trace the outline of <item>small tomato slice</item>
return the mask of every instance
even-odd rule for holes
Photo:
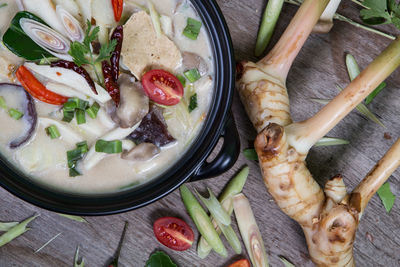
[[[114,13],[114,17],[116,22],[119,22],[121,18],[123,10],[123,0],[110,0],[112,1],[112,5]]]
[[[50,104],[57,105],[61,105],[67,102],[68,98],[57,94],[49,90],[41,83],[36,78],[25,66],[20,66],[16,72],[16,76],[19,81],[26,91],[30,94],[35,98],[43,102]]]
[[[153,101],[159,104],[170,106],[178,104],[182,98],[184,89],[180,81],[172,74],[164,70],[155,69],[148,72],[142,77],[142,84],[145,91],[149,98]]]
[[[238,261],[237,261],[227,267],[251,267],[249,260],[245,259],[243,259]]]
[[[187,223],[182,220],[178,218],[172,217],[164,217],[155,221],[153,226],[153,230],[156,237],[158,241],[169,248],[174,250],[181,251],[189,249],[192,245],[194,240],[194,235],[193,231]]]

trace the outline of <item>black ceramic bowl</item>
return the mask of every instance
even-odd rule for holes
[[[214,95],[208,117],[201,132],[193,144],[177,163],[159,177],[146,184],[133,189],[115,193],[96,195],[87,195],[67,193],[39,185],[9,164],[4,159],[0,158],[0,185],[18,197],[40,207],[57,212],[78,215],[105,215],[129,211],[149,204],[163,197],[177,188],[183,183],[189,181],[203,179],[219,175],[231,167],[237,159],[240,149],[238,133],[232,117],[230,111],[233,96],[234,84],[235,66],[232,46],[228,30],[222,14],[214,0],[192,0],[193,5],[201,17],[209,33],[215,60],[215,82]],[[225,139],[218,156],[211,162],[205,162],[221,137]]]

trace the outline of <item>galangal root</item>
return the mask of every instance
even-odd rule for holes
[[[289,101],[285,84],[288,72],[297,55],[329,1],[319,0],[306,0],[301,6],[278,43],[266,57],[257,63],[243,62],[238,65],[238,80],[237,85],[242,101],[253,124],[259,133],[255,143],[265,184],[278,205],[284,212],[299,223],[303,228],[307,241],[311,258],[318,266],[354,266],[353,241],[360,217],[370,198],[399,165],[400,154],[399,140],[377,166],[353,192],[348,196],[342,177],[336,177],[328,182],[324,192],[313,178],[306,166],[305,160],[310,148],[334,127],[400,65],[400,38],[394,41],[342,92],[312,118],[300,123],[292,123],[289,108]]]

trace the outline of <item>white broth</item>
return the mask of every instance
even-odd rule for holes
[[[91,107],[95,102],[99,104],[99,111],[94,119],[86,115],[86,123],[78,124],[77,111],[72,122],[64,122],[65,111],[62,105],[49,104],[41,101],[33,96],[38,118],[36,130],[28,142],[12,150],[8,144],[27,127],[22,119],[18,120],[9,115],[9,109],[13,108],[23,112],[20,107],[21,93],[0,89],[0,95],[5,101],[7,107],[0,108],[0,151],[3,157],[25,173],[36,182],[67,192],[90,193],[114,192],[148,182],[162,174],[181,158],[199,133],[206,119],[212,98],[214,85],[214,68],[209,37],[203,24],[195,41],[183,35],[189,17],[201,22],[201,20],[189,1],[165,0],[151,0],[156,10],[161,15],[160,24],[162,36],[156,34],[158,28],[143,29],[143,37],[168,38],[179,53],[173,57],[178,61],[167,67],[152,61],[155,58],[146,58],[141,62],[137,63],[130,62],[131,55],[126,52],[135,49],[134,55],[146,54],[149,48],[153,57],[152,47],[141,48],[131,42],[135,37],[124,31],[124,40],[121,58],[121,74],[117,80],[121,93],[121,101],[115,113],[116,105],[107,92],[105,83],[97,79],[95,70],[89,65],[84,65],[85,69],[96,84],[97,91],[102,90],[102,95],[94,95],[83,76],[61,68],[50,67],[46,59],[41,61],[42,66],[38,66],[39,61],[30,61],[16,56],[3,46],[0,47],[0,83],[11,83],[20,84],[13,73],[22,64],[42,84],[49,90],[70,99],[75,95],[88,102]],[[187,55],[195,56],[191,59],[201,59],[198,69],[201,76],[191,83],[187,77],[183,96],[178,104],[167,106],[149,100],[141,84],[141,80],[146,72],[156,67],[184,77],[186,71],[194,69],[187,59]],[[127,138],[132,133],[144,129],[144,120],[157,113],[154,109],[159,110],[167,126],[167,132],[175,140],[166,144]],[[136,16],[151,17],[146,13],[148,6],[147,0],[125,0],[120,25],[126,24],[124,29],[129,29],[129,21]],[[8,4],[0,9],[0,22],[1,36],[7,30],[12,19],[19,10],[15,0],[1,1]],[[100,139],[106,142],[121,141],[123,151],[112,154],[97,152],[95,148]],[[83,1],[75,1],[76,5],[66,7],[85,31],[87,27],[83,19],[91,12],[78,4]],[[77,143],[87,142],[89,152],[83,153],[81,159],[74,161],[75,167],[68,166],[67,152],[77,148]],[[101,39],[108,38],[118,24],[114,21],[100,21],[95,25],[100,26],[99,41],[105,46]],[[122,128],[122,123],[129,112],[140,118],[127,128]],[[55,127],[61,136],[53,139],[49,136],[48,127]],[[36,10],[22,0],[23,8],[35,15]],[[70,168],[74,168],[80,175],[70,178]],[[134,90],[136,102],[129,102]],[[55,6],[63,1],[52,1]],[[144,64],[143,68],[136,68],[138,64]],[[197,105],[190,107],[195,101],[197,95]],[[104,15],[114,18],[113,13]],[[123,92],[129,92],[127,98]],[[142,29],[136,29],[140,34]]]

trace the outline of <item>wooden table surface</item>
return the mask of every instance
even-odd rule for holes
[[[151,253],[159,249],[167,252],[179,266],[224,266],[244,256],[235,255],[230,248],[228,258],[222,258],[214,253],[202,261],[196,256],[196,245],[186,252],[175,252],[161,245],[153,236],[152,224],[155,219],[164,216],[179,216],[195,227],[186,213],[178,192],[142,209],[114,216],[87,218],[88,224],[73,221],[33,206],[0,189],[0,221],[20,221],[36,213],[42,215],[31,223],[31,230],[12,242],[0,248],[0,267],[21,266],[50,267],[72,266],[75,249],[79,245],[87,266],[105,266],[117,247],[125,220],[130,222],[120,260],[120,266],[143,266]],[[363,68],[391,42],[387,39],[338,21],[328,35],[312,35],[296,60],[288,78],[288,87],[294,120],[303,120],[316,113],[322,106],[311,102],[310,98],[331,98],[338,93],[335,84],[345,86],[349,81],[345,68],[344,57],[346,52],[353,54]],[[355,111],[345,118],[329,135],[350,140],[350,145],[312,149],[307,160],[311,172],[321,184],[337,173],[343,174],[347,184],[352,190],[400,135],[400,73],[398,69],[387,81],[388,87],[368,106],[387,125],[385,129],[366,119]],[[309,258],[303,234],[299,226],[280,211],[264,187],[257,163],[246,160],[242,154],[235,166],[221,177],[189,184],[201,190],[209,187],[218,194],[228,180],[244,165],[249,165],[251,170],[244,192],[250,200],[263,237],[272,266],[283,266],[277,255],[283,255],[297,266],[314,266]],[[358,266],[400,266],[400,200],[396,201],[391,213],[387,214],[379,198],[375,195],[367,208],[359,227],[355,244],[355,258]],[[256,35],[265,0],[218,0],[231,31],[237,59],[255,59],[253,53]],[[233,110],[241,136],[242,148],[250,147],[255,133],[237,96],[235,96]],[[285,3],[272,43],[276,43],[297,8]],[[338,12],[358,20],[358,7],[345,0]],[[400,197],[400,170],[389,179],[394,194]],[[39,253],[34,254],[35,250],[58,233],[62,234]],[[385,27],[384,30],[396,33],[395,27]],[[393,138],[389,139],[384,137],[385,132]]]

